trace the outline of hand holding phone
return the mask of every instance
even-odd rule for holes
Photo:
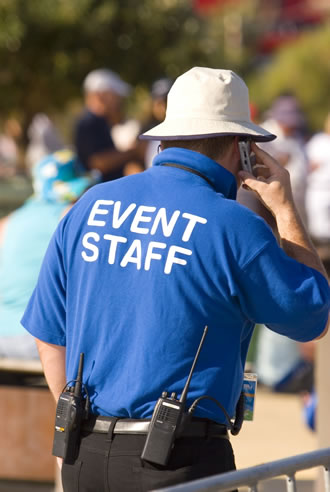
[[[253,165],[254,166],[256,162],[255,154],[251,152],[251,148],[250,141],[248,140],[242,140],[238,142],[241,160],[242,168],[243,170],[248,172],[253,175],[254,175]]]
[[[242,186],[246,189],[253,191],[261,201],[272,213],[276,217],[283,212],[283,208],[293,203],[289,172],[282,166],[269,154],[259,147],[253,142],[251,147],[256,156],[256,161],[259,163],[254,166],[255,176],[246,175],[245,170],[238,173],[242,181]]]

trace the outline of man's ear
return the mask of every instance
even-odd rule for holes
[[[220,159],[223,163],[223,161],[229,159],[227,160],[231,163],[236,161],[241,158],[240,157],[239,146],[238,147],[239,137],[235,135],[231,144],[228,148],[224,156]]]
[[[239,140],[239,136],[235,136],[234,139],[233,151],[234,153],[234,158],[238,158],[240,159],[239,145],[238,144]]]

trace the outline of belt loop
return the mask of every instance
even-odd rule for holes
[[[119,418],[115,417],[114,417],[112,418],[111,418],[109,430],[108,430],[106,439],[104,440],[107,442],[111,443],[113,439],[113,435],[114,429]]]

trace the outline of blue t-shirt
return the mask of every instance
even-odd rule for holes
[[[92,155],[103,152],[115,150],[115,146],[111,136],[111,128],[106,119],[91,112],[86,110],[78,120],[75,127],[74,140],[76,150],[79,161],[86,170],[90,170],[89,160]],[[119,170],[102,173],[102,181],[108,181],[117,179],[123,176],[122,170]]]
[[[150,418],[156,401],[164,390],[181,394],[205,326],[210,327],[191,381],[187,405],[203,394],[216,398],[232,416],[242,387],[242,378],[248,346],[255,323],[265,323],[272,329],[296,340],[307,341],[319,335],[326,326],[329,292],[328,284],[320,273],[289,258],[279,247],[270,229],[262,219],[235,201],[236,183],[233,175],[213,160],[192,151],[174,148],[163,151],[156,157],[152,168],[142,173],[93,187],[76,204],[60,224],[48,248],[37,286],[22,321],[28,331],[45,342],[67,346],[66,367],[68,381],[76,377],[80,352],[86,353],[83,379],[90,393],[93,413],[134,418]],[[212,401],[202,400],[194,414],[225,423],[225,416]],[[190,167],[209,179],[212,185],[200,176],[183,169],[167,167],[165,163],[175,163]]]

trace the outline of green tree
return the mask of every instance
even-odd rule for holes
[[[230,68],[236,71],[246,79],[254,68],[258,40],[268,27],[269,18],[262,8],[266,0],[239,0],[225,4],[207,16],[199,16],[192,8],[192,1],[179,0],[0,0],[0,114],[3,118],[12,113],[16,114],[25,125],[36,111],[65,113],[70,102],[81,98],[81,84],[86,74],[94,68],[108,67],[120,73],[122,77],[139,89],[148,87],[157,77],[166,76],[174,78],[184,71],[195,65]],[[285,88],[297,89],[297,93],[310,115],[313,126],[319,125],[329,101],[327,86],[329,78],[329,60],[327,49],[329,42],[329,28],[318,33],[306,35],[298,42],[282,50],[266,67],[249,77],[252,98],[264,109],[276,94]]]
[[[220,8],[208,16],[200,16],[192,9],[193,1],[181,0],[0,0],[0,87],[1,91],[0,108],[3,115],[12,110],[17,111],[27,119],[37,111],[63,110],[67,102],[81,95],[81,81],[91,69],[98,67],[109,67],[118,72],[131,84],[148,86],[156,77],[167,76],[174,78],[192,66],[201,65],[228,67],[239,70],[247,67],[255,32],[251,28],[259,0],[242,0],[235,2],[235,8]]]
[[[189,3],[184,0],[146,0],[142,2],[135,0],[0,0],[0,88],[1,92],[0,107],[2,115],[14,111],[27,121],[37,111],[63,111],[67,102],[80,95],[82,79],[92,68],[107,67],[119,72],[131,84],[149,84],[157,77],[166,75],[173,77],[194,65],[207,64],[217,48],[216,43],[211,50],[207,38],[206,20],[200,18],[193,12]]]
[[[330,109],[330,93],[329,89],[330,71],[330,58],[329,54],[330,38],[330,25],[325,25],[319,29],[302,35],[296,41],[280,50],[271,61],[249,77],[250,96],[259,107],[261,111],[268,109],[273,99],[281,93],[288,90],[296,94],[307,115],[311,131],[316,131],[323,127],[323,123],[326,115]]]

